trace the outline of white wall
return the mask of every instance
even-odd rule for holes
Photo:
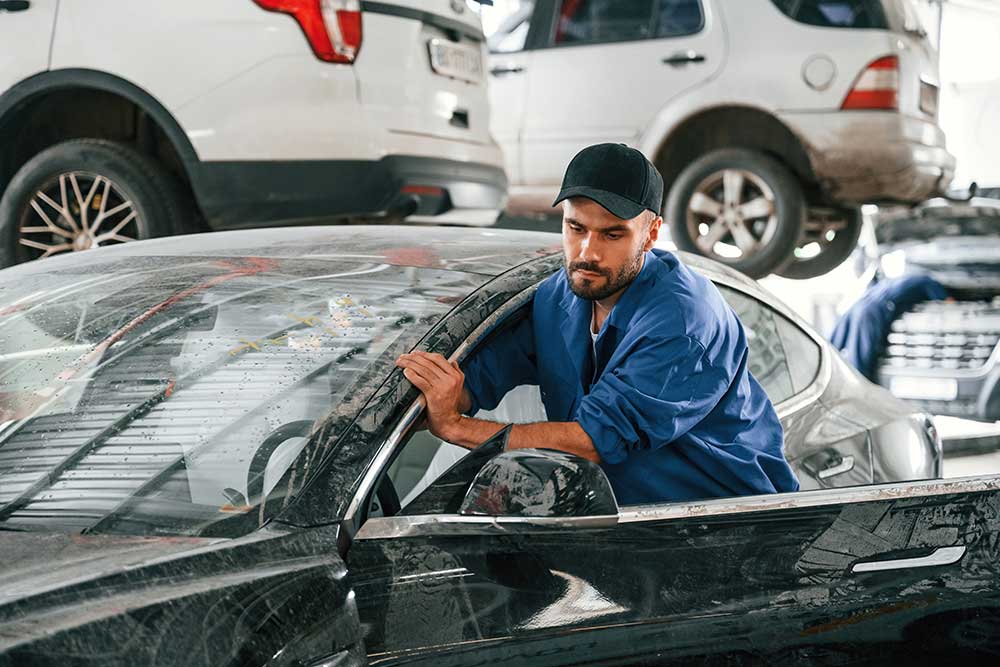
[[[957,158],[956,185],[963,186],[974,179],[981,185],[1000,186],[1000,0],[950,0],[944,4],[941,31],[941,86],[940,120],[947,137],[948,148]]]

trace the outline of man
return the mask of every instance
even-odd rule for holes
[[[782,453],[782,429],[770,401],[747,369],[748,349],[742,325],[711,282],[687,269],[673,254],[653,249],[661,226],[662,178],[640,152],[620,144],[602,144],[585,148],[571,161],[555,204],[562,203],[565,268],[542,283],[534,298],[530,317],[498,337],[469,362],[465,373],[440,355],[419,352],[401,356],[397,363],[411,382],[425,394],[429,430],[443,440],[472,449],[498,431],[503,425],[463,416],[495,407],[510,389],[523,384],[539,384],[549,422],[513,426],[507,448],[547,448],[560,450],[601,463],[621,505],[793,491],[799,486]]]
[[[831,342],[847,361],[871,381],[877,383],[876,363],[885,346],[893,322],[918,304],[926,301],[947,299],[948,295],[946,289],[930,275],[916,274],[893,279],[878,278],[871,283],[862,297],[838,320],[830,337]]]

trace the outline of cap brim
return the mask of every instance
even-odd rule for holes
[[[615,193],[587,186],[572,186],[561,190],[552,205],[554,207],[564,200],[574,197],[584,197],[596,202],[617,217],[626,220],[633,219],[647,209],[642,205]]]

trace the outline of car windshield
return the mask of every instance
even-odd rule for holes
[[[421,268],[359,255],[311,257],[155,256],[112,254],[112,258],[0,278],[0,528],[145,534],[226,535],[252,530],[264,516],[261,500],[287,502],[315,463],[314,435],[329,416],[346,404],[361,406],[391,372],[396,354],[412,348],[445,313],[489,276],[439,268]]]

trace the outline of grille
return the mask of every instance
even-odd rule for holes
[[[990,302],[976,301],[933,302],[923,303],[893,322],[882,361],[883,368],[939,369],[944,370],[976,370],[984,367],[1000,341],[1000,297]]]

